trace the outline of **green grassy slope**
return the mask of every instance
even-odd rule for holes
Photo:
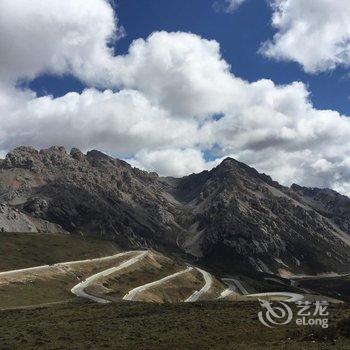
[[[79,260],[94,258],[115,254],[116,250],[109,242],[89,239],[83,239],[77,236],[70,235],[54,234],[22,233],[0,233],[0,271],[10,270],[68,261]]]
[[[2,349],[127,349],[187,349],[236,349],[240,350],[261,349],[278,350],[282,349],[295,350],[350,349],[350,339],[336,334],[336,341],[320,339],[307,340],[307,336],[300,327],[292,324],[271,329],[260,324],[256,315],[260,308],[256,302],[248,302],[232,303],[228,302],[184,304],[166,304],[128,303],[101,305],[85,303],[70,303],[37,309],[0,311],[0,344]],[[330,306],[330,324],[334,325],[349,314],[350,305]],[[306,329],[310,334],[314,333],[315,327]]]

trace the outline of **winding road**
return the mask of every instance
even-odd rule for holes
[[[201,295],[205,293],[210,289],[213,282],[213,280],[211,274],[209,273],[208,272],[196,267],[196,268],[203,276],[205,281],[205,285],[198,291],[196,291],[189,297],[184,301],[187,302],[194,302],[198,300]]]
[[[99,303],[103,304],[110,303],[110,301],[101,297],[97,297],[89,294],[85,292],[85,289],[102,277],[105,277],[111,274],[126,268],[136,263],[145,257],[149,252],[147,251],[142,251],[132,258],[124,262],[119,265],[100,272],[89,277],[72,288],[71,292],[79,297],[86,298]],[[118,254],[114,257],[120,257],[133,252],[132,251],[128,251],[130,252],[126,252]]]
[[[262,293],[250,294],[246,295],[246,297],[259,298],[274,296],[288,297],[288,299],[282,301],[291,302],[295,302],[300,301],[304,299],[304,296],[301,294],[294,293],[288,292],[265,292],[267,293]]]
[[[132,301],[135,297],[138,294],[148,289],[161,284],[174,278],[178,277],[178,276],[191,271],[192,269],[193,271],[193,267],[187,267],[186,269],[167,276],[163,278],[153,282],[142,285],[133,289],[126,294],[123,298],[123,300],[125,300]]]
[[[80,264],[109,261],[122,257],[128,254],[135,254],[133,257],[123,262],[117,266],[112,267],[95,274],[87,278],[76,285],[71,290],[72,293],[79,297],[85,298],[95,302],[103,304],[112,302],[102,296],[95,296],[86,292],[85,289],[95,283],[101,278],[122,270],[138,262],[149,254],[149,251],[128,251],[106,257],[59,263],[39,266],[15,270],[0,272],[0,278],[7,277],[16,277],[16,275],[26,273],[35,273],[44,272],[52,268],[65,268]],[[199,290],[194,291],[184,302],[195,302],[212,287],[213,281],[212,275],[206,271],[196,267],[189,266],[185,269],[160,279],[137,287],[129,291],[122,299],[132,301],[140,293],[146,290],[164,283],[179,276],[195,269],[201,273],[205,282],[204,286]],[[286,292],[273,292],[249,294],[247,290],[238,279],[229,277],[221,279],[229,286],[219,294],[221,295],[216,299],[223,299],[238,291],[243,295],[250,298],[259,298],[275,296],[287,297],[287,302],[294,302],[303,300],[304,296],[301,294]],[[297,275],[288,277],[292,283],[304,279],[314,279],[347,276],[349,273],[341,275],[327,274],[317,276]]]
[[[291,280],[313,280],[317,279],[334,278],[338,278],[343,277],[350,276],[350,273],[348,272],[346,273],[341,274],[335,273],[326,273],[318,275],[292,275],[284,277],[285,278]]]
[[[290,302],[296,302],[304,299],[304,296],[302,294],[287,292],[273,292],[259,293],[249,294],[245,287],[243,285],[239,280],[232,278],[223,278],[222,280],[226,282],[232,282],[238,288],[242,295],[249,298],[251,297],[254,298],[259,298],[275,296],[287,297],[289,299],[287,299],[283,301]],[[228,296],[233,293],[231,286],[228,286],[230,287],[223,291],[218,299],[224,298]]]
[[[220,296],[216,299],[222,299],[227,297],[237,292],[237,288],[235,284],[233,283],[226,283],[228,284],[228,288],[227,288],[221,292]]]
[[[58,268],[63,267],[69,267],[86,263],[103,262],[109,261],[124,255],[132,252],[122,252],[124,253],[120,253],[110,256],[98,258],[73,261],[67,262],[57,263],[50,265],[43,265],[34,267],[19,269],[0,272],[0,278],[3,277],[12,277],[18,274],[25,273],[35,273],[49,269],[54,267]]]
[[[249,294],[245,287],[244,287],[240,281],[234,278],[223,278],[222,280],[225,282],[230,282],[234,284],[241,293],[241,294],[246,295],[248,295]]]

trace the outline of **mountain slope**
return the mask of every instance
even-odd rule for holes
[[[344,232],[350,235],[350,198],[346,196],[340,194],[330,189],[311,188],[303,187],[293,184],[291,188],[301,196],[305,202],[306,202],[314,209],[319,212],[324,216],[329,218]]]
[[[349,246],[339,238],[338,231],[333,223],[310,207],[306,201],[291,189],[283,187],[264,174],[260,174],[254,169],[232,159],[227,159],[212,171],[183,178],[179,182],[177,193],[179,198],[184,198],[187,203],[194,207],[194,221],[188,230],[193,232],[184,239],[183,246],[198,253],[198,244],[201,248],[199,253],[207,259],[225,265],[237,262],[240,266],[243,260],[246,265],[253,265],[257,270],[268,272],[282,270],[298,272],[305,271],[325,271],[330,269],[347,268],[349,263]]]
[[[38,151],[27,147],[20,147],[7,155],[1,166],[0,181],[0,191],[3,201],[36,218],[40,218],[60,225],[69,232],[83,231],[97,235],[104,235],[116,239],[120,236],[122,241],[126,244],[139,245],[156,245],[156,240],[162,235],[161,242],[166,245],[172,231],[176,229],[176,224],[168,212],[168,208],[172,205],[165,202],[161,190],[157,184],[157,175],[144,172],[133,168],[125,162],[111,158],[98,151],[92,151],[84,155],[78,149],[73,149],[69,155],[62,147],[53,147],[47,150]]]
[[[347,241],[348,218],[345,204],[344,215],[338,215],[336,210],[331,211],[328,201],[322,196],[317,196],[318,206],[314,204],[300,187],[285,188],[264,174],[260,174],[253,168],[229,158],[212,170],[180,178],[163,178],[154,173],[148,173],[132,167],[124,161],[115,159],[97,151],[90,151],[85,155],[75,148],[68,154],[62,146],[39,151],[28,147],[21,147],[10,152],[0,164],[0,201],[34,220],[44,220],[73,233],[83,232],[116,240],[120,245],[126,247],[145,246],[173,252],[189,254],[189,258],[198,259],[204,263],[227,271],[252,270],[284,274],[293,273],[310,273],[350,270],[350,250]]]

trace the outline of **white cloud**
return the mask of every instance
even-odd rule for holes
[[[280,60],[287,60],[294,61],[300,64],[306,72],[314,73],[334,69],[337,65],[350,66],[350,0],[270,0],[273,10],[272,25],[278,30],[272,41],[268,41],[262,46],[261,50],[266,56]]]
[[[229,86],[229,66],[220,56],[220,48],[216,41],[202,39],[195,35],[180,32],[176,33],[158,32],[152,34],[146,40],[140,39],[133,42],[126,56],[113,56],[112,50],[107,45],[110,40],[115,39],[118,29],[115,24],[115,17],[111,7],[105,0],[77,0],[73,1],[63,0],[34,0],[29,3],[25,0],[2,0],[0,5],[0,77],[2,81],[10,81],[13,85],[17,79],[29,79],[45,72],[58,74],[71,73],[89,85],[104,88],[124,88],[137,89],[146,95],[153,102],[170,109],[181,117],[188,114],[206,116],[221,110],[232,96]]]
[[[213,6],[214,10],[218,11],[219,12],[223,11],[228,13],[232,13],[238,9],[246,0],[216,0],[218,1],[214,1]]]
[[[59,0],[49,1],[55,11],[47,8],[46,1],[33,0],[30,6],[20,0],[3,0],[0,4],[6,12],[6,20],[0,16],[1,30],[16,42],[12,51],[8,39],[0,38],[0,152],[22,144],[46,147],[55,144],[86,149],[97,148],[121,157],[132,159],[133,164],[168,175],[181,175],[212,167],[223,157],[230,155],[268,173],[284,184],[295,182],[306,185],[331,187],[350,194],[350,119],[335,111],[315,109],[310,102],[308,90],[302,82],[281,86],[275,85],[270,79],[250,83],[234,76],[229,66],[221,57],[219,43],[191,34],[158,32],[132,43],[126,56],[114,56],[106,45],[117,29],[113,21],[114,16],[110,6],[102,0],[75,1]],[[32,78],[46,71],[53,73],[71,73],[92,86],[80,94],[70,93],[59,98],[48,96],[38,98],[33,92],[14,88],[15,79]],[[203,153],[215,149],[218,160],[206,163]],[[83,16],[74,5],[78,3],[84,7]],[[210,119],[211,114],[221,114],[219,120]],[[115,90],[97,91],[93,86]],[[20,32],[22,21],[26,30]],[[39,22],[41,30],[34,29]]]
[[[219,45],[216,41],[203,39],[193,34],[179,32],[175,33],[157,32],[150,35],[146,40],[140,39],[133,42],[127,55],[116,57],[113,68],[116,73],[116,81],[123,86],[140,90],[154,102],[170,110],[176,115],[184,117],[190,115],[202,117],[225,110],[233,95],[229,65],[221,58]],[[116,82],[112,80],[107,83],[112,85]]]
[[[342,184],[350,185],[350,163],[343,162],[350,159],[350,119],[334,111],[321,111],[314,108],[309,101],[308,93],[304,85],[300,83],[295,83],[285,86],[277,86],[268,80],[261,80],[252,84],[246,83],[245,88],[237,98],[247,101],[239,110],[234,109],[218,121],[213,122],[203,127],[210,129],[211,137],[216,143],[221,155],[229,154],[271,175],[284,184],[295,182],[310,186],[333,187],[338,187]]]
[[[193,173],[197,173],[206,169],[212,168],[215,163],[213,162],[206,162],[201,151],[194,149],[165,149],[161,150],[157,150],[148,152],[146,151],[137,152],[134,158],[129,160],[129,161],[133,166],[145,169],[153,172],[156,168],[159,174],[165,176],[177,176],[179,177]]]
[[[0,0],[0,76],[2,80],[14,81],[19,78],[33,78],[39,74],[45,72],[60,74],[70,72],[92,71],[99,65],[107,63],[112,53],[106,44],[118,36],[118,31],[115,25],[115,18],[111,6],[105,0],[76,0],[72,1],[62,0]]]
[[[228,7],[227,6],[227,11],[232,12],[234,11],[246,1],[247,0],[226,0],[227,5]]]
[[[28,93],[13,93],[6,97],[0,94],[7,103],[0,104],[0,113],[7,116],[1,120],[0,131],[0,149],[10,149],[20,144],[29,144],[38,147],[47,147],[53,144],[61,144],[67,147],[79,147],[86,150],[92,147],[116,153],[120,156],[129,157],[141,149],[161,147],[165,144],[170,143],[175,147],[193,143],[193,138],[198,139],[197,132],[197,124],[193,121],[178,120],[171,118],[167,112],[152,104],[141,94],[134,90],[125,90],[115,93],[109,90],[102,92],[92,89],[87,89],[81,94],[73,92],[59,98],[53,98],[49,96],[37,98]]]

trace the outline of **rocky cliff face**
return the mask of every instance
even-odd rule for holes
[[[26,147],[20,147],[9,153],[0,164],[0,202],[32,221],[51,224],[56,226],[34,226],[41,231],[57,228],[74,233],[81,232],[111,238],[126,246],[145,246],[187,253],[208,264],[213,264],[230,269],[250,269],[267,272],[304,272],[309,273],[347,270],[350,266],[349,227],[349,199],[329,190],[321,190],[316,194],[300,187],[285,188],[266,175],[262,174],[244,164],[228,158],[215,169],[179,179],[158,177],[156,173],[148,173],[132,167],[124,161],[114,159],[98,151],[90,151],[85,155],[75,148],[69,154],[62,146],[39,151]],[[343,208],[340,214],[336,207]]]
[[[64,230],[61,226],[44,220],[27,215],[17,209],[7,205],[3,203],[0,203],[0,232],[42,232],[59,233],[63,233],[67,234],[68,232]]]
[[[339,227],[343,231],[350,234],[350,198],[346,196],[340,194],[335,191],[328,189],[311,188],[303,187],[293,184],[291,188],[301,196],[305,202],[306,202],[314,209],[323,215],[323,216],[328,217],[334,221]]]
[[[198,253],[210,261],[224,266],[235,262],[240,266],[242,261],[260,271],[288,273],[288,271],[298,272],[305,271],[324,271],[349,266],[350,239],[339,227],[336,223],[313,209],[298,192],[280,185],[265,174],[260,174],[254,169],[232,159],[227,159],[212,171],[179,179],[178,196],[183,198],[193,209],[193,221],[189,227],[182,246],[194,254]]]
[[[157,181],[157,175],[134,169],[124,161],[114,159],[98,151],[91,151],[84,155],[78,149],[73,149],[69,154],[61,147],[53,147],[47,150],[38,151],[32,148],[20,147],[7,155],[1,166],[0,181],[0,193],[2,201],[11,205],[33,217],[42,219],[58,224],[70,232],[84,231],[91,234],[118,239],[132,245],[151,245],[156,246],[158,241],[167,246],[172,233],[177,227],[170,213],[171,204],[167,203]]]

